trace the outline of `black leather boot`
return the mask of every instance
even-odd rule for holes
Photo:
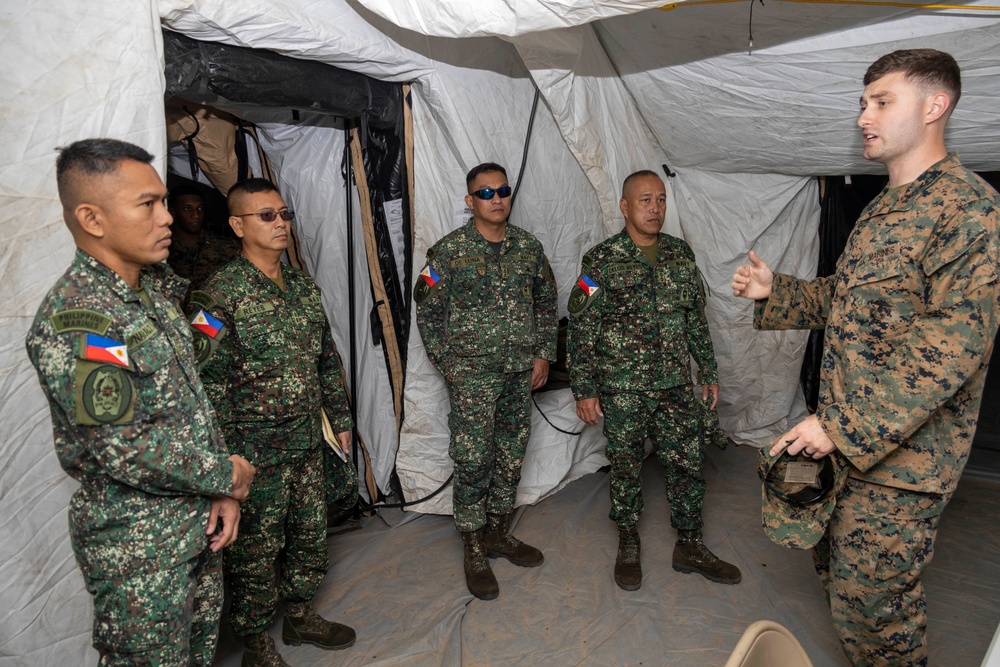
[[[541,565],[544,559],[542,552],[536,548],[526,544],[511,535],[509,531],[509,516],[489,514],[487,527],[483,537],[484,544],[490,557],[494,558],[501,557],[505,558],[515,565],[527,567],[536,567]]]
[[[491,600],[498,597],[499,589],[497,581],[491,569],[483,540],[483,528],[476,531],[461,532],[464,545],[464,567],[467,585],[470,592],[476,597],[483,600]]]
[[[741,572],[737,567],[720,559],[713,554],[703,542],[701,530],[678,530],[678,539],[673,552],[673,569],[685,573],[697,573],[714,582],[726,584],[738,584],[741,580]]]
[[[290,667],[276,650],[273,640],[267,631],[243,637],[244,649],[241,667]]]
[[[619,528],[619,543],[614,573],[615,582],[622,590],[633,591],[640,589],[642,576],[640,561],[640,540],[637,528],[633,526]]]
[[[312,608],[310,602],[288,602],[286,606],[282,632],[282,641],[288,645],[298,645],[306,643],[325,649],[339,650],[348,648],[356,642],[356,632],[351,628],[342,624],[328,621],[317,614]]]

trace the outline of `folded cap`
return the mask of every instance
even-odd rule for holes
[[[762,483],[762,521],[765,533],[775,544],[798,549],[809,549],[817,544],[825,532],[836,503],[836,497],[846,481],[847,467],[842,455],[836,451],[818,460],[804,455],[788,456],[783,449],[775,458],[769,455],[770,449],[775,446],[776,441],[759,450],[758,470]]]

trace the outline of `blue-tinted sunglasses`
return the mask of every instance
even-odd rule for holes
[[[493,199],[494,195],[498,195],[502,198],[506,198],[510,196],[512,192],[512,188],[509,186],[503,186],[497,189],[485,188],[472,192],[471,194],[481,200],[489,200]]]

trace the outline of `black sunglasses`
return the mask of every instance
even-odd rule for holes
[[[506,198],[510,196],[512,192],[512,188],[509,186],[503,186],[497,189],[489,188],[485,188],[472,192],[471,194],[481,200],[489,200],[493,199],[494,195],[498,195],[502,198]]]
[[[266,210],[257,212],[237,215],[236,217],[257,216],[264,222],[274,222],[279,215],[285,221],[291,221],[295,219],[295,213],[290,210],[279,211]]]

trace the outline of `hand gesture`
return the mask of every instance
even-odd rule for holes
[[[740,265],[734,274],[731,284],[734,296],[757,300],[767,299],[770,295],[773,278],[773,273],[767,264],[762,260],[752,250],[747,254],[751,264]]]

